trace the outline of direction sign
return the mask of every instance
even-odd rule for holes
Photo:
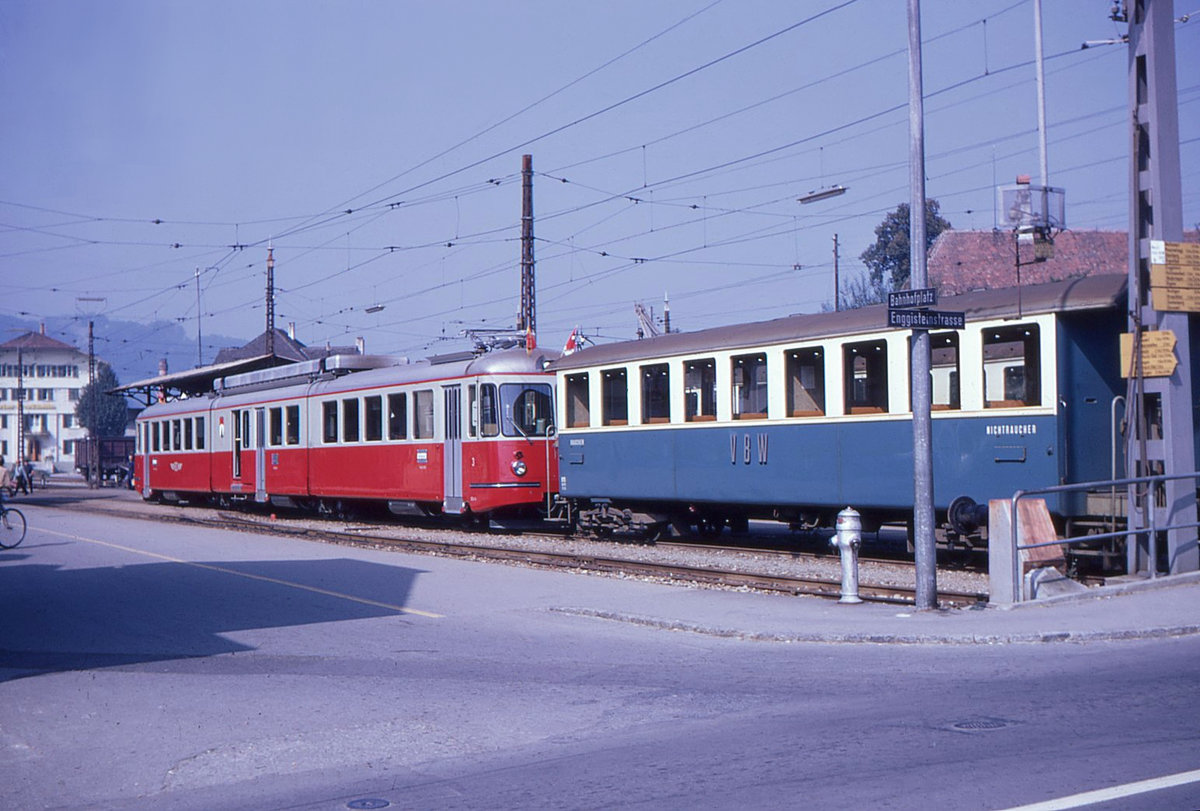
[[[1167,242],[1160,240],[1151,240],[1150,247],[1150,261],[1152,265],[1158,265],[1195,268],[1200,270],[1200,243],[1187,243]]]
[[[1173,374],[1177,365],[1177,360],[1174,350],[1177,338],[1174,332],[1169,330],[1155,330],[1141,332],[1142,377],[1168,377]],[[1120,351],[1121,375],[1126,378],[1132,377],[1136,372],[1133,361],[1133,334],[1125,333],[1120,336]]]
[[[1193,267],[1163,264],[1165,265],[1151,265],[1150,272],[1150,282],[1152,288],[1200,288],[1200,265]]]
[[[888,309],[888,326],[893,327],[915,329],[965,329],[965,312],[959,312],[904,309]]]
[[[906,308],[935,306],[938,300],[936,288],[923,288],[919,289],[903,290],[888,293],[888,308]]]
[[[1153,309],[1160,311],[1179,312],[1200,312],[1200,288],[1189,288],[1185,287],[1175,288],[1152,288],[1151,292]]]

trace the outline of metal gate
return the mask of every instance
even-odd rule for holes
[[[462,432],[461,385],[443,386],[444,398],[444,437],[443,446],[444,496],[443,511],[450,514],[461,514],[464,509],[462,486]]]

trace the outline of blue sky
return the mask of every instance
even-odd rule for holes
[[[853,275],[880,219],[909,197],[905,4],[897,0],[662,0],[450,2],[174,2],[6,0],[0,12],[0,315],[46,318],[93,310],[132,322],[175,321],[194,335],[199,311],[203,333],[252,337],[263,330],[266,245],[275,245],[278,325],[294,322],[301,341],[346,344],[363,335],[369,351],[416,356],[459,348],[463,329],[511,327],[518,306],[521,154],[534,155],[539,342],[558,347],[576,324],[602,339],[633,337],[636,300],[660,313],[669,293],[673,326],[684,330],[818,309],[832,298],[832,236],[839,234],[842,275]],[[927,191],[956,228],[991,229],[995,222],[995,186],[1038,171],[1032,0],[924,0]],[[1127,51],[1122,45],[1080,49],[1081,42],[1117,37],[1125,28],[1108,20],[1108,0],[1044,0],[1050,184],[1065,187],[1069,227],[1125,230],[1127,223]],[[1185,225],[1200,222],[1200,18],[1176,26]],[[835,183],[850,187],[843,197],[800,207],[798,196]],[[153,330],[130,332],[107,340],[154,343]]]

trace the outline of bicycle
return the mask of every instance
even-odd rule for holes
[[[24,539],[27,527],[26,520],[22,512],[17,509],[0,505],[0,548],[9,549],[18,546]]]

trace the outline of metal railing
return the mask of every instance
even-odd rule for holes
[[[1157,525],[1157,500],[1158,486],[1166,482],[1189,479],[1200,480],[1200,471],[1182,474],[1158,475],[1061,485],[1032,490],[1019,490],[1012,497],[1010,503],[1010,546],[1012,553],[1013,602],[1021,602],[1024,598],[1024,581],[1020,551],[1059,545],[1096,542],[1114,538],[1143,535],[1148,535],[1149,578],[1158,577],[1158,532],[1200,527],[1200,522]],[[1095,491],[1148,485],[1141,497],[1156,500],[1148,507],[1149,527],[1129,528],[1131,516],[1127,516],[1127,529],[1029,544],[1018,544],[1019,522],[1017,509],[1019,500],[1033,496]]]

